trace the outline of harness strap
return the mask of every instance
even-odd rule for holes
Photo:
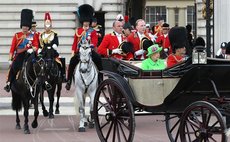
[[[88,85],[86,85],[85,81],[82,75],[82,73],[80,72],[80,75],[84,85],[85,85],[85,90],[84,93],[86,93],[88,89],[89,86],[92,84],[93,81],[94,81],[96,75],[96,72],[94,71],[94,76],[93,79],[91,81]],[[95,70],[95,69],[94,69]]]

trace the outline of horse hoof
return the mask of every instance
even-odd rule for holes
[[[53,114],[49,114],[49,119],[53,119],[54,117],[54,115]]]
[[[84,122],[84,125],[85,127],[89,125],[88,124],[87,122]]]
[[[55,114],[60,114],[60,111],[56,109],[55,112]]]
[[[25,129],[24,132],[24,134],[30,134],[30,130],[29,129]]]
[[[43,111],[43,116],[46,117],[48,116],[48,111],[46,110]]]
[[[85,132],[86,131],[84,127],[80,127],[78,131],[81,132]]]
[[[21,129],[21,128],[20,124],[17,124],[15,128],[17,129]]]
[[[89,127],[90,129],[94,128],[94,122],[89,122]]]
[[[32,126],[31,124],[32,128],[37,128],[38,124],[37,121],[33,121]]]

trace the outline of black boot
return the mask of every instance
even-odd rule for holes
[[[10,92],[10,85],[8,83],[4,88],[4,89],[6,92]]]
[[[72,81],[68,80],[65,87],[67,89],[65,90],[70,90],[71,86],[71,82]]]

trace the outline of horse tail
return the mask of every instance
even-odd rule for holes
[[[12,102],[11,106],[12,104],[12,109],[15,110],[16,110],[20,111],[22,108],[22,100],[21,95],[16,93],[12,91]]]

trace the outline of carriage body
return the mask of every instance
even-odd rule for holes
[[[179,140],[179,134],[174,134],[168,124],[171,115],[176,115],[179,122],[185,121],[182,126],[177,123],[178,130],[174,133],[183,133],[183,126],[185,126],[186,118],[190,112],[195,112],[191,110],[187,111],[194,102],[196,107],[202,104],[210,110],[219,112],[214,114],[212,113],[208,115],[212,116],[217,114],[216,119],[221,122],[217,126],[221,125],[224,132],[220,132],[224,138],[218,139],[217,141],[226,141],[225,133],[227,116],[223,121],[221,117],[230,115],[229,110],[224,108],[229,108],[230,94],[230,86],[226,83],[230,78],[230,61],[226,60],[207,58],[207,64],[192,64],[192,58],[186,61],[173,67],[164,70],[150,71],[144,71],[139,68],[140,64],[139,62],[131,61],[125,61],[113,59],[105,59],[104,64],[105,62],[104,69],[107,71],[102,71],[103,73],[116,82],[122,91],[117,94],[123,93],[124,98],[131,103],[133,114],[129,114],[130,116],[137,115],[134,110],[139,110],[149,112],[154,115],[162,114],[166,116],[166,127],[170,141],[184,141],[186,136],[184,136]],[[103,83],[99,85],[97,92],[98,94],[100,91],[100,85],[103,85]],[[128,138],[132,137],[131,132]],[[185,117],[183,113],[188,114]],[[100,133],[99,137],[103,137]],[[197,101],[203,101],[200,103]],[[94,106],[98,108],[98,105]],[[208,102],[208,105],[205,103]]]

